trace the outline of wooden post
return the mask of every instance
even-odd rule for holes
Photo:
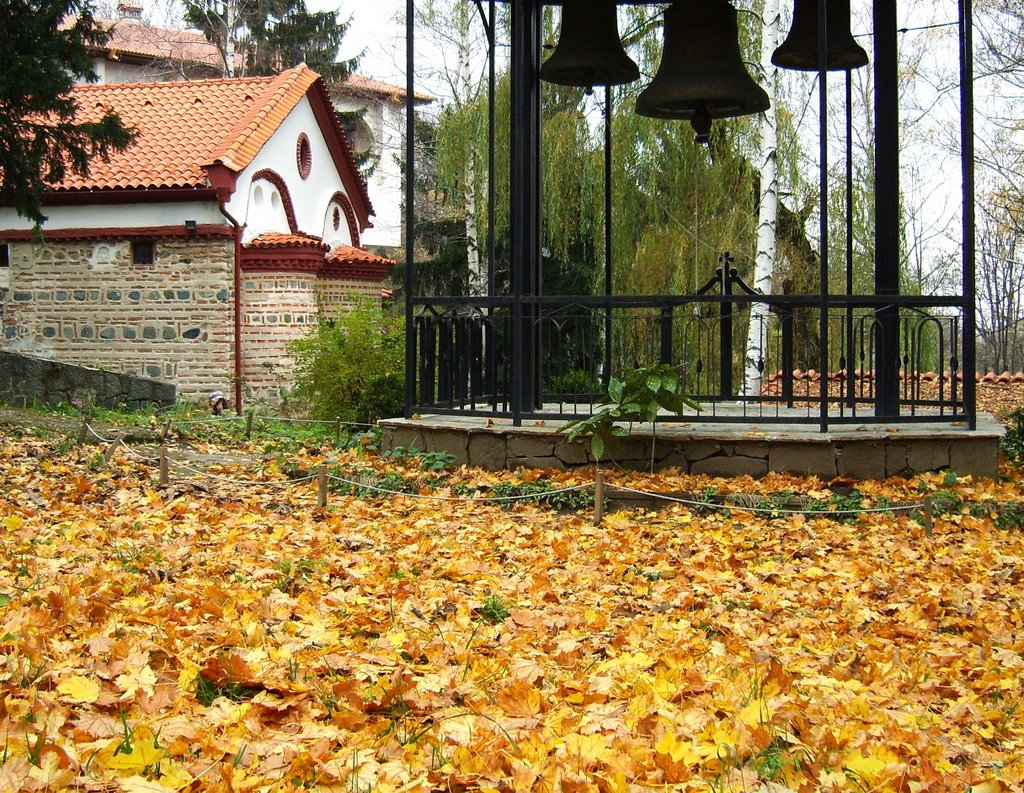
[[[162,487],[168,485],[169,481],[169,464],[166,445],[161,445],[160,450],[159,475],[159,483]]]
[[[251,438],[253,422],[254,418],[254,411],[250,410],[247,415],[246,422],[246,427],[245,434],[247,440]]]
[[[78,445],[84,445],[88,436],[89,422],[88,415],[82,417],[82,423],[79,432],[78,441]]]
[[[925,495],[923,502],[923,515],[926,533],[928,537],[933,537],[933,505],[931,495]]]
[[[341,419],[339,415],[335,420],[335,444],[336,446],[340,444],[341,426]]]
[[[109,463],[112,456],[117,447],[122,444],[125,436],[122,432],[109,444],[103,455],[105,462]]]
[[[595,492],[594,515],[594,525],[600,525],[603,518],[604,510],[604,472],[599,470],[595,476]]]
[[[162,437],[162,440],[166,441],[170,433],[172,425],[172,420],[168,419],[165,425]]]
[[[328,490],[328,479],[326,466],[322,465],[319,467],[317,479],[318,484],[317,507],[321,509],[325,508],[327,504]]]

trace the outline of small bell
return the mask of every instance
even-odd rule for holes
[[[819,71],[819,0],[794,0],[793,24],[785,40],[772,55],[772,63],[781,68],[809,71]],[[850,0],[826,0],[827,71],[850,70],[867,65],[868,57],[864,49],[857,44],[850,30]]]
[[[562,12],[562,20],[559,40],[554,51],[541,67],[539,76],[545,81],[557,84],[590,88],[597,85],[619,85],[639,79],[639,68],[625,51],[618,34],[616,0],[565,0]]]
[[[640,115],[657,118],[691,120],[700,139],[706,139],[712,119],[734,117],[762,112],[770,107],[769,96],[747,73],[739,48],[737,12],[727,0],[676,0],[664,13],[664,46],[661,63],[655,77],[639,96],[636,103],[636,112]]]

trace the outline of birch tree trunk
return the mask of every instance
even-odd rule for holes
[[[472,296],[481,296],[487,294],[488,283],[487,274],[481,262],[477,218],[477,196],[476,171],[478,151],[476,135],[471,132],[467,137],[467,148],[462,183],[463,203],[465,214],[468,274],[468,294]],[[470,60],[471,50],[469,9],[470,3],[462,3],[461,9],[458,72],[459,102],[468,105],[472,100],[475,88],[472,81]]]
[[[230,78],[235,76],[236,72],[235,53],[235,0],[226,0],[225,5],[225,38],[223,54],[225,69],[225,75]]]
[[[770,58],[777,45],[780,23],[779,0],[765,0],[763,14],[764,23],[761,52],[761,69],[765,89],[772,102],[760,120],[760,181],[759,216],[753,287],[766,294],[770,294],[776,257],[776,229],[778,198],[777,135],[776,119],[777,84],[777,70]],[[761,393],[763,375],[757,364],[764,360],[765,347],[768,341],[769,306],[764,303],[752,303],[746,350],[742,392],[745,397]]]

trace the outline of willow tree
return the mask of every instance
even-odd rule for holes
[[[614,295],[691,295],[714,276],[721,254],[729,252],[744,278],[752,277],[758,214],[757,127],[755,118],[716,121],[709,147],[696,142],[689,122],[648,119],[634,113],[635,97],[647,81],[613,89],[611,185],[613,290]],[[603,294],[605,254],[604,89],[593,92],[544,84],[542,111],[542,286],[544,295]],[[482,232],[493,221],[495,232],[496,291],[500,294],[505,281],[510,218],[508,214],[509,142],[509,89],[507,75],[499,74],[497,93],[496,194],[495,216],[489,219],[487,202],[481,200],[487,185],[486,157],[474,157],[474,191],[463,190],[470,151],[486,151],[487,101],[482,91],[470,101],[448,104],[438,118],[437,191],[454,217],[463,216]],[[662,50],[660,14],[648,7],[622,7],[623,39],[645,73],[653,74]],[[555,44],[558,30],[547,9],[545,34],[548,44]],[[754,26],[743,15],[745,44],[754,43]],[[472,241],[466,236],[466,268],[470,267]],[[465,198],[472,193],[478,198],[470,204]]]

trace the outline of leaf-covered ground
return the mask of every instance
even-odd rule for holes
[[[161,488],[152,467],[122,451],[105,467],[95,453],[25,436],[0,442],[0,789],[168,790],[509,791],[862,791],[1024,791],[1024,530],[993,518],[996,508],[1024,497],[1015,472],[1000,482],[945,481],[941,476],[856,485],[870,503],[915,501],[923,491],[950,492],[974,505],[938,519],[930,537],[912,514],[868,513],[850,520],[668,506],[660,512],[612,512],[596,527],[589,512],[557,512],[544,505],[332,495],[327,510],[315,509],[315,482],[268,487],[178,476]],[[827,483],[807,479],[717,480],[670,476],[614,475],[613,480],[642,490],[828,496]],[[384,476],[416,478],[425,493],[447,499],[520,480],[470,469],[426,477],[409,461],[357,461]],[[218,468],[225,480],[283,479],[280,466]],[[552,477],[557,485],[591,481],[593,471]],[[295,452],[288,464],[308,470],[318,459]]]

